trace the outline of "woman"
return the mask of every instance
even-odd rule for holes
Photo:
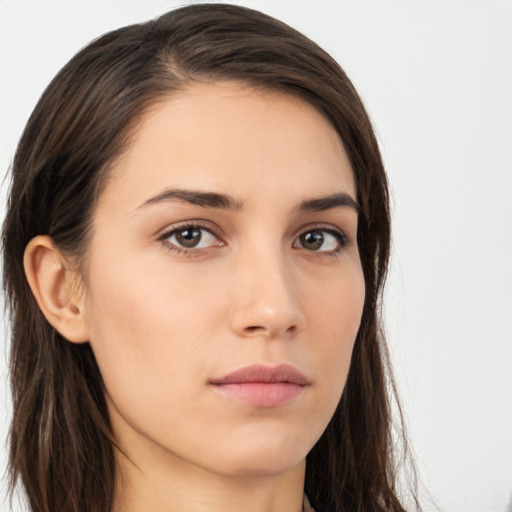
[[[184,7],[150,22],[119,29],[91,43],[72,59],[50,84],[29,120],[15,156],[12,185],[3,233],[5,289],[10,302],[13,329],[11,360],[14,413],[10,436],[10,468],[13,486],[21,480],[33,511],[265,510],[370,511],[404,510],[398,499],[395,450],[390,431],[390,371],[379,322],[379,303],[389,255],[389,217],[386,178],[369,118],[350,81],[336,63],[311,41],[287,26],[260,13],[239,7],[213,4]]]

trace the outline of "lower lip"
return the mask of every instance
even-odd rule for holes
[[[218,384],[214,385],[214,389],[220,393],[230,398],[244,402],[250,405],[261,407],[275,407],[286,404],[301,394],[305,386],[298,385],[293,383],[284,382],[272,383],[251,383],[240,383]]]

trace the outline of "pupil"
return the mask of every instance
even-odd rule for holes
[[[318,250],[322,246],[324,241],[324,237],[322,233],[318,231],[311,231],[313,232],[308,232],[302,235],[302,239],[301,242],[303,247],[312,250]]]
[[[177,241],[184,247],[191,248],[189,247],[194,247],[198,244],[201,239],[201,230],[193,228],[191,229],[185,229],[177,233],[176,236]]]

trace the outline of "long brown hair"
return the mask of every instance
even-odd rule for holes
[[[10,464],[11,490],[21,481],[33,512],[107,512],[111,508],[116,478],[114,455],[115,439],[109,421],[101,376],[89,344],[70,344],[45,320],[30,290],[23,269],[23,252],[32,236],[47,234],[62,251],[79,259],[88,244],[94,208],[112,162],[121,154],[138,119],[148,106],[195,81],[239,80],[251,85],[298,96],[316,107],[335,127],[350,158],[356,182],[359,205],[358,241],[366,286],[364,310],[342,399],[326,430],[307,457],[305,490],[314,506],[321,511],[404,511],[398,497],[396,448],[401,439],[392,436],[391,399],[396,395],[381,328],[380,299],[387,269],[390,244],[390,224],[386,175],[370,120],[355,89],[339,65],[313,42],[288,26],[257,11],[234,6],[209,4],[184,7],[149,22],[126,27],[106,34],[85,47],[58,74],[43,95],[26,126],[15,155],[8,209],[3,229],[4,283],[12,320],[11,381],[14,406],[10,438]]]

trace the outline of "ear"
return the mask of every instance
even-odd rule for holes
[[[66,260],[55,246],[51,238],[47,236],[37,236],[30,241],[25,250],[24,257],[24,267],[29,285],[42,312],[50,324],[63,336],[68,340],[75,343],[82,343],[89,340],[88,324],[85,307],[78,274],[66,267]]]

